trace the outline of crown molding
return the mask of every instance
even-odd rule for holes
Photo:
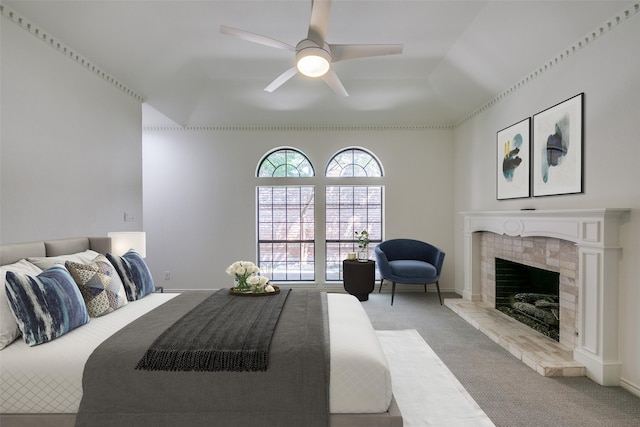
[[[44,43],[76,62],[84,68],[141,103],[145,101],[144,97],[122,83],[117,79],[100,68],[65,44],[59,41],[14,11],[4,5],[0,4],[0,14],[5,18],[22,28]]]
[[[212,126],[208,125],[198,126],[179,126],[152,125],[143,127],[143,131],[148,132],[180,131],[197,132],[298,132],[329,131],[413,131],[436,130],[453,130],[455,127],[448,125],[336,125],[316,126],[312,125],[306,126],[289,125],[275,126]]]
[[[376,125],[296,126],[190,126],[185,127],[177,126],[144,126],[144,131],[192,131],[215,132],[242,131],[369,131],[376,131],[388,130],[397,131],[446,130],[453,130],[472,119],[547,72],[578,52],[585,47],[590,45],[631,18],[640,14],[640,2],[633,2],[628,7],[587,34],[570,46],[563,50],[482,106],[456,123],[445,125]],[[4,5],[0,4],[0,14],[7,19],[27,31],[46,44],[73,60],[86,69],[133,98],[142,103],[145,98],[93,63]]]
[[[534,70],[479,108],[456,123],[445,125],[387,126],[314,126],[305,127],[293,126],[272,127],[254,126],[200,126],[180,127],[152,126],[144,127],[144,131],[176,131],[180,130],[197,131],[297,131],[332,130],[346,131],[351,130],[432,130],[436,129],[443,130],[454,130],[466,122],[472,119],[547,72],[568,58],[573,56],[586,46],[590,45],[631,18],[640,14],[640,2],[632,2],[629,6],[587,34],[570,46],[557,54],[551,59]]]
[[[457,123],[452,126],[456,128],[483,112],[513,93],[531,82],[586,47],[631,18],[640,14],[640,2],[633,2],[629,7],[624,10],[587,34],[570,46],[536,69],[531,72],[506,90],[502,92],[477,110],[467,116]]]

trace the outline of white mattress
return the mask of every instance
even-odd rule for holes
[[[392,388],[390,372],[387,361],[378,338],[362,305],[354,296],[343,294],[327,294],[329,317],[331,366],[330,373],[330,412],[334,414],[345,413],[382,413],[388,409],[392,398]]]
[[[0,352],[0,413],[77,413],[82,395],[82,374],[86,360],[99,344],[127,324],[156,307],[179,295],[175,293],[153,293],[138,301],[129,304],[105,316],[91,319],[89,323],[51,342],[33,347],[27,346],[20,338]],[[392,397],[390,371],[380,344],[367,316],[359,301],[351,295],[339,294],[328,294],[328,302],[331,349],[330,413],[379,413],[388,410]]]

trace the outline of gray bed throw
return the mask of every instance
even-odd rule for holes
[[[154,342],[137,365],[137,369],[169,371],[266,371],[268,366],[269,349],[273,333],[290,290],[288,289],[276,294],[257,297],[251,296],[233,296],[225,289],[214,293],[164,331]]]
[[[83,378],[83,396],[76,421],[77,427],[128,426],[138,427],[187,426],[191,427],[208,426],[241,427],[245,426],[324,427],[329,426],[329,357],[326,294],[313,291],[292,290],[288,296],[272,337],[268,370],[251,372],[209,371],[150,371],[134,369],[154,341],[169,327],[211,295],[212,291],[196,291],[183,293],[120,330],[96,349],[85,366]]]

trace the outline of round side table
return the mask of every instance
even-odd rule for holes
[[[352,295],[356,296],[361,301],[367,301],[370,293],[374,290],[375,282],[375,261],[369,260],[363,262],[356,260],[343,260],[343,284],[346,291]]]

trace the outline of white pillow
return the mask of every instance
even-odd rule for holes
[[[87,264],[93,261],[99,254],[99,253],[89,249],[85,251],[73,254],[51,257],[28,257],[27,260],[44,271],[56,264],[60,264],[64,265],[66,261],[70,261],[83,264]]]
[[[13,271],[13,272],[36,276],[43,272],[40,268],[23,259],[13,264],[0,266],[0,277],[2,285],[2,289],[0,289],[0,350],[12,343],[18,336],[20,332],[16,321],[10,309],[6,294],[5,277],[7,271]]]

